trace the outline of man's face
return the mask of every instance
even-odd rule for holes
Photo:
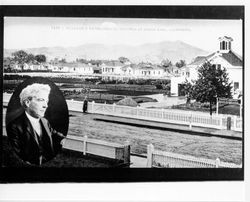
[[[33,97],[30,101],[29,99],[26,103],[27,108],[26,109],[27,113],[28,113],[35,118],[39,118],[44,117],[44,115],[48,106],[48,93],[42,91],[40,94],[35,97]]]

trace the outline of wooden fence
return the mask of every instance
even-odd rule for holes
[[[228,121],[230,121],[231,128],[229,129],[236,131],[242,132],[242,118],[237,116],[220,114],[221,115],[214,115],[210,116],[209,114],[197,112],[180,110],[170,109],[151,109],[139,107],[134,107],[124,106],[113,104],[109,104],[97,103],[93,102],[88,102],[88,107],[87,112],[92,113],[110,115],[122,117],[140,119],[145,120],[149,120],[161,122],[179,124],[188,125],[190,129],[194,126],[198,126],[203,127],[219,129],[227,129]],[[70,100],[66,100],[69,110],[81,112],[82,110],[83,102],[79,101]],[[3,93],[3,106],[7,106],[10,98],[12,94]],[[230,117],[230,119],[227,118]]]
[[[65,140],[64,145],[63,143],[63,148],[75,151],[81,152],[84,154],[82,155],[90,154],[107,158],[119,160],[123,162],[125,164],[130,164],[130,147],[129,142],[125,142],[125,144],[123,145],[115,143],[106,142],[101,140],[94,139],[90,139],[86,136],[82,137],[76,136],[72,136],[68,135]]]
[[[139,107],[134,107],[124,106],[113,104],[109,104],[95,103],[94,101],[88,103],[88,112],[93,113],[109,115],[131,118],[146,120],[150,120],[160,122],[179,124],[188,125],[190,129],[194,126],[198,126],[203,127],[219,129],[227,129],[228,121],[228,116],[223,114],[210,116],[209,114],[202,113],[190,111],[186,111],[170,109],[151,109]],[[242,118],[240,117],[230,115],[230,120],[231,130],[238,131],[242,131]]]
[[[242,168],[242,165],[238,165],[233,163],[223,162],[222,163],[218,157],[216,160],[214,160],[201,158],[197,158],[192,156],[183,155],[169,152],[161,151],[154,150],[154,146],[151,144],[147,146],[147,167],[166,168]]]

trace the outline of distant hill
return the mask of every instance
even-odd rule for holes
[[[167,58],[174,63],[180,60],[184,60],[188,63],[198,55],[206,55],[209,53],[206,51],[188,44],[181,41],[164,41],[159,43],[149,43],[141,45],[136,46],[124,45],[114,45],[92,44],[86,44],[74,47],[42,47],[38,48],[22,49],[28,53],[31,53],[35,55],[40,54],[44,54],[50,60],[56,57],[61,58],[66,58],[67,61],[72,61],[77,58],[92,59],[103,59],[112,60],[117,59],[122,56],[126,57],[132,61],[136,63],[141,62],[145,62],[160,63],[162,60]],[[12,52],[17,50],[4,49],[4,57],[10,56]]]

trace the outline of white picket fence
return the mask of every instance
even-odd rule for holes
[[[221,162],[219,158],[215,159],[216,160],[209,159],[199,158],[191,156],[178,154],[164,151],[154,150],[154,146],[151,144],[147,146],[147,167],[166,168],[242,168],[242,165],[238,165],[233,163],[225,162]]]
[[[134,107],[124,106],[113,104],[109,104],[97,103],[93,102],[88,102],[88,107],[87,112],[92,113],[117,116],[128,118],[132,118],[144,120],[148,120],[166,123],[180,124],[187,125],[191,128],[193,126],[197,126],[210,128],[221,129],[227,129],[227,119],[229,115],[222,115],[224,114],[217,115],[215,114],[211,116],[209,114],[192,111],[188,111],[171,109],[151,109],[140,107]],[[237,116],[230,115],[231,118],[231,130],[242,132],[242,118]],[[71,100],[67,100],[68,109],[71,111],[75,111],[82,112],[83,102],[79,101]],[[11,95],[4,93],[3,98],[3,105],[7,106]]]
[[[187,125],[191,128],[193,126],[197,126],[210,128],[221,129],[227,129],[227,120],[228,116],[223,114],[210,116],[209,114],[202,113],[191,111],[185,111],[170,109],[151,109],[139,107],[134,107],[124,106],[113,104],[104,104],[92,102],[88,102],[88,112],[91,113],[110,115],[122,117],[139,119],[146,120],[150,120],[160,122],[179,124]],[[238,131],[242,131],[242,118],[240,117],[230,115],[231,119],[231,130]]]
[[[129,164],[130,162],[130,145],[128,141],[126,141],[124,145],[123,145],[116,143],[108,142],[101,140],[93,139],[86,137],[88,136],[81,137],[69,135],[65,138],[65,141],[63,145],[63,148],[75,151],[81,152],[84,154],[82,155],[90,154],[94,155],[108,158],[112,159],[116,159],[122,161],[124,162],[122,163]]]

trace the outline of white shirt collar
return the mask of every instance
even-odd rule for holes
[[[31,123],[32,126],[39,136],[41,135],[41,125],[39,121],[40,119],[39,118],[35,118],[30,115],[25,111],[27,117]]]
[[[26,114],[28,118],[31,122],[39,122],[39,118],[35,118],[30,115],[25,111]]]

